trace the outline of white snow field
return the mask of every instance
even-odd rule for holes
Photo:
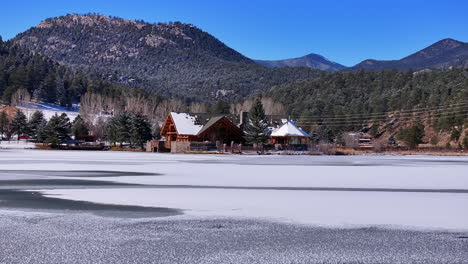
[[[32,149],[36,148],[36,147],[35,143],[31,142],[28,142],[24,140],[13,140],[9,141],[5,140],[6,141],[0,141],[0,149]]]
[[[50,197],[100,203],[181,209],[188,218],[205,218],[224,217],[240,219],[248,218],[325,227],[347,228],[372,226],[401,229],[464,231],[468,229],[468,157],[392,156],[257,156],[162,154],[148,153],[55,151],[25,150],[0,151],[0,170],[84,171],[82,176],[78,172],[68,176],[47,176],[51,179],[70,179],[107,181],[138,184],[125,188],[120,187],[90,188],[81,187],[37,190]],[[111,177],[88,177],[86,171],[117,171],[128,172],[129,176]],[[133,172],[155,173],[157,175],[131,176]],[[16,172],[17,177],[36,177]]]
[[[25,114],[29,119],[32,116],[35,111],[41,111],[44,115],[44,119],[48,120],[53,116],[57,114],[57,115],[61,115],[63,113],[67,114],[68,117],[73,121],[79,113],[78,111],[72,111],[68,110],[64,107],[59,106],[41,102],[39,103],[29,103],[21,107],[19,107]]]

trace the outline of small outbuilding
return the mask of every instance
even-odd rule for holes
[[[283,144],[287,145],[300,144],[306,144],[310,143],[310,135],[297,126],[293,121],[287,120],[283,125],[278,128],[273,130],[271,134],[270,144]]]

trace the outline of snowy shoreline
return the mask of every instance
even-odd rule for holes
[[[352,154],[338,155],[332,155],[312,153],[283,153],[279,152],[275,153],[271,153],[264,155],[259,155],[255,153],[244,153],[240,154],[232,153],[204,152],[171,153],[157,153],[161,155],[202,155],[211,156],[215,155],[234,156],[305,156],[329,156],[333,157],[346,156],[360,156],[364,157],[369,156],[378,156],[383,157],[387,156],[392,157],[418,156],[425,157],[423,156],[436,157],[468,157],[468,152],[455,152],[451,151],[443,152],[406,152],[398,151],[396,152],[384,152],[380,153],[374,152],[361,152]],[[23,149],[30,149],[46,151],[64,151],[68,152],[73,151],[79,151],[92,152],[96,150],[77,150],[57,149],[37,148],[36,144],[31,142],[24,142],[12,140],[10,141],[0,141],[0,149],[6,150]],[[142,151],[111,150],[101,150],[97,152],[132,152],[145,153],[154,155],[154,153]]]

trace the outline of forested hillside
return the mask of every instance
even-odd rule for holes
[[[131,99],[134,97],[144,97],[148,98],[147,103],[161,99],[158,95],[102,79],[100,75],[87,73],[83,72],[78,69],[73,70],[41,55],[32,52],[12,42],[3,42],[0,37],[0,97],[2,102],[6,104],[14,103],[12,104],[20,103],[21,100],[30,101],[28,100],[41,101],[67,107],[71,107],[73,103],[79,103],[84,94],[98,94],[108,98],[122,101],[124,99],[122,95],[126,94],[125,99]]]
[[[449,130],[456,126],[461,126],[467,121],[468,105],[468,69],[456,68],[449,70],[426,72],[414,72],[410,71],[402,72],[394,70],[378,71],[361,71],[353,73],[335,73],[325,74],[320,78],[282,86],[269,92],[269,96],[287,106],[287,112],[298,119],[300,124],[309,128],[315,125],[325,126],[336,132],[358,130],[369,125],[395,121],[407,122],[420,121],[428,121],[437,130]],[[428,110],[414,112],[408,111],[416,108]],[[396,113],[400,112],[402,116],[389,113],[394,111]]]
[[[260,66],[222,43],[214,37],[192,25],[180,23],[154,24],[92,14],[86,15],[73,15],[49,19],[17,36],[13,41],[21,46],[46,56],[63,65],[67,65],[73,68],[85,68],[85,71],[100,75],[115,83],[121,83],[154,91],[167,96],[183,98],[188,102],[195,100],[214,101],[220,99],[238,99],[258,91],[265,91],[276,85],[317,77],[318,71],[305,68],[291,68],[271,69]]]
[[[0,95],[4,103],[10,103],[14,94],[21,90],[23,95],[28,93],[27,97],[51,103],[57,103],[66,106],[71,106],[72,102],[79,101],[80,96],[86,89],[85,80],[78,74],[74,74],[69,71],[55,62],[42,56],[35,54],[20,46],[5,42],[0,40]]]

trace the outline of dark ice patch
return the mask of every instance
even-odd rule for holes
[[[23,180],[0,180],[0,189],[5,189],[9,190],[16,189],[52,189],[56,188],[67,189],[104,188],[129,187],[143,186],[138,184],[124,183],[115,182],[109,181],[87,180],[75,179],[27,179]]]
[[[57,177],[112,177],[133,176],[156,176],[162,174],[154,173],[133,172],[115,171],[64,171],[42,170],[0,170],[0,176],[3,175],[19,174],[26,175],[54,176]]]
[[[83,201],[78,201],[55,198],[47,197],[43,196],[40,192],[34,191],[12,190],[0,190],[0,208],[4,208],[25,209],[43,211],[55,211],[64,212],[68,211],[83,212],[90,212],[95,214],[104,216],[127,217],[162,217],[182,214],[181,210],[169,208],[146,207],[140,206],[117,205],[109,204],[101,204]]]

